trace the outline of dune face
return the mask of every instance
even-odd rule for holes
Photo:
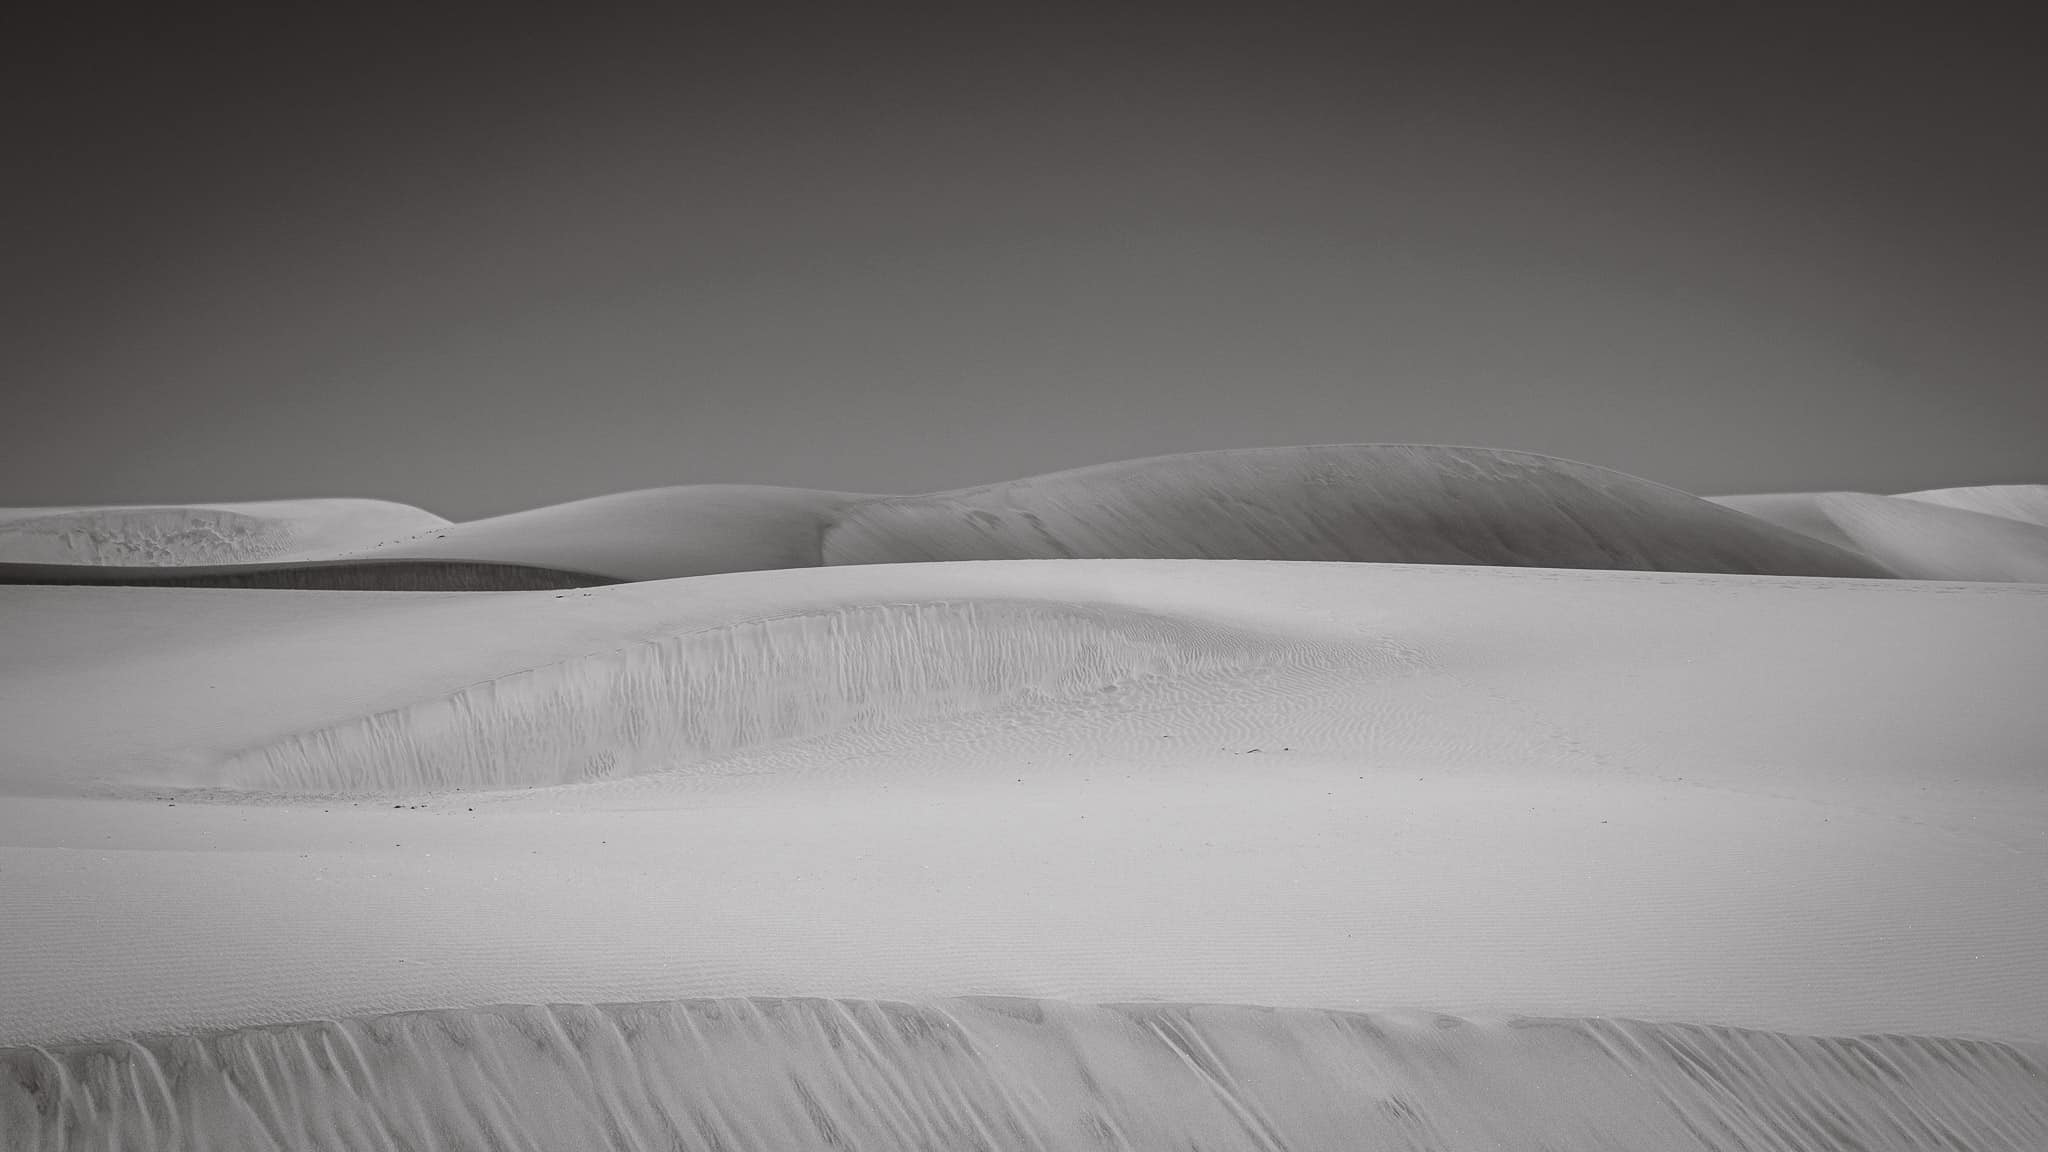
[[[192,583],[243,586],[417,589],[484,588],[495,570],[509,574],[501,589],[548,587],[526,573],[589,574],[591,584],[825,565],[1038,558],[1162,558],[1422,563],[1882,578],[1894,574],[1870,557],[1718,507],[1699,498],[1605,469],[1525,453],[1406,445],[1351,445],[1201,453],[1124,462],[958,491],[897,497],[740,485],[687,486],[617,494],[316,552],[300,536],[238,546],[247,560],[420,562],[425,567],[387,567],[341,583],[308,583],[312,576],[231,581],[216,572]],[[55,568],[0,574],[10,582],[158,582],[126,571],[75,575]],[[112,552],[92,558],[0,554],[0,562],[114,563]],[[182,563],[226,564],[189,544]],[[462,580],[433,565],[463,565]],[[437,583],[405,583],[414,571]]]
[[[729,572],[815,566],[821,563],[820,538],[838,510],[867,498],[846,493],[746,485],[704,485],[627,492],[455,525],[414,538],[385,543],[363,554],[383,558],[477,561],[598,572],[620,580],[662,579]]]
[[[1901,498],[2021,521],[2048,529],[2048,485],[2030,484],[1967,487],[1933,490],[1899,494]]]
[[[1443,1016],[1284,1011],[1187,1004],[1086,1006],[1017,999],[953,999],[922,1005],[868,1001],[756,999],[479,1009],[321,1022],[115,1045],[0,1050],[0,1138],[9,1147],[359,1148],[738,1149],[814,1150],[1172,1148],[1231,1150],[1398,1148],[1485,1152],[1506,1148],[1988,1150],[2023,1152],[2048,1146],[2048,1049],[1891,1036],[1831,1039],[1604,1019],[1473,1022]]]
[[[227,510],[216,519],[41,509],[4,523],[102,516],[67,561],[0,564],[0,1149],[945,1148],[2000,1150],[2047,1148],[2048,773],[2046,528],[1941,502],[1837,492],[1702,500],[1612,472],[1524,454],[1404,446],[1196,453],[915,498],[734,487],[633,492],[307,555],[311,520]],[[197,563],[215,545],[269,560]]]
[[[143,566],[222,565],[321,555],[447,524],[445,520],[409,506],[374,500],[327,499],[212,505],[29,509],[0,509],[0,564]]]
[[[1714,502],[1856,552],[1907,579],[2012,582],[2048,582],[2048,530],[2024,518],[1968,508],[1972,504],[2030,513],[2026,486],[2005,488],[1949,490],[1964,495],[1925,499],[1920,495],[1894,497],[1852,492],[1798,493],[1717,497]]]
[[[1887,574],[1867,561],[1728,514],[1694,497],[1601,469],[1523,453],[1415,446],[1337,446],[1204,453],[1114,464],[965,491],[869,502],[840,517],[825,534],[827,563],[1076,557],[1318,560],[1877,577]]]

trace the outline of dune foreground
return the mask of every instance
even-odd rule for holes
[[[1004,997],[927,1003],[754,999],[492,1008],[407,1014],[104,1045],[0,1051],[0,1134],[10,1146],[158,1148],[202,1145],[223,1152],[278,1148],[842,1149],[1363,1148],[1478,1150],[1560,1147],[1799,1149],[2040,1148],[2048,1139],[2047,1049],[1881,1035],[1838,1040],[1608,1019],[1476,1021],[1422,1014],[1368,1014],[1176,1004],[1079,1005]]]
[[[14,1147],[300,1148],[2040,1148],[2048,1138],[2048,903],[2039,898],[2048,858],[2048,586],[1444,565],[1078,558],[793,568],[573,589],[479,594],[82,586],[0,587],[0,1145]]]

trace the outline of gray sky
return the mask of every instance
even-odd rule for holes
[[[16,43],[8,103],[20,118],[9,165],[0,505],[379,495],[461,519],[640,486],[743,481],[883,492],[933,490],[1160,452],[1290,443],[1417,441],[1532,449],[1607,465],[1699,492],[2048,481],[2048,232],[2048,106],[2016,27],[1885,24],[1866,6],[1833,19],[1734,5],[1682,20],[1639,3],[1599,16],[1541,4],[1386,16],[1262,5],[1146,20],[1049,7],[783,9],[683,5],[663,22],[376,21],[338,5],[318,23],[177,19],[48,29]]]

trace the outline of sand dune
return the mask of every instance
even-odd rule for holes
[[[2048,529],[2048,485],[2027,484],[1967,487],[1933,490],[1899,494],[1902,498],[2022,521]]]
[[[1169,1148],[1287,1152],[1373,1148],[1467,1150],[1582,1148],[1903,1152],[1940,1148],[2030,1152],[2048,1145],[2048,1048],[1901,1036],[1831,1039],[1608,1019],[1479,1021],[1421,1014],[1356,1014],[1180,1004],[1089,1006],[1019,999],[956,999],[925,1003],[764,999],[478,1009],[332,1021],[107,1045],[0,1050],[0,1139],[9,1148],[407,1149],[448,1148],[823,1150]]]
[[[1074,557],[1133,557],[1360,561],[1843,576],[1887,576],[1871,563],[1793,534],[1768,530],[1687,494],[1604,469],[1532,454],[1481,449],[1386,445],[1239,450],[1129,461],[963,491],[874,501],[854,506],[825,532],[827,563]]]
[[[1863,554],[1855,539],[1829,516],[1823,505],[1823,498],[1840,493],[1807,492],[1755,494],[1707,497],[1709,501],[1803,534],[1852,553]]]
[[[1151,561],[1025,561],[802,569],[495,596],[105,588],[0,588],[0,728],[8,732],[0,828],[0,969],[8,972],[0,1044],[46,1044],[471,1005],[775,995],[905,999],[996,993],[1095,1002],[1136,999],[1672,1020],[1818,1034],[1891,1032],[2037,1043],[2048,1036],[2037,972],[2048,938],[2038,887],[2048,841],[2047,723],[2036,687],[2048,679],[2048,594],[2033,586],[1427,566]]]
[[[840,510],[867,497],[846,493],[746,485],[700,485],[621,493],[450,526],[407,539],[384,542],[361,555],[388,558],[475,561],[598,573],[621,580],[646,580],[740,571],[814,566],[820,563],[819,542],[825,527]]]
[[[1530,567],[1535,558],[1623,565],[1830,566],[1849,552],[1683,494],[1538,458],[1372,449],[1191,457],[903,501],[771,490],[649,492],[452,527],[351,559],[89,568],[116,583],[0,585],[0,1148],[1207,1147],[2036,1149],[2048,1124],[2048,906],[2038,898],[2048,858],[2048,584]],[[1834,494],[1758,506],[1811,517],[1906,573],[1926,558],[2022,576],[2032,525],[1928,502]],[[974,550],[1111,548],[1255,553],[1382,548],[1488,564],[1179,559],[931,559]],[[623,579],[526,563],[582,558],[634,573],[742,561],[796,566],[532,591],[301,591],[290,584],[474,588]],[[128,579],[264,582],[288,587],[131,587]],[[404,548],[490,551],[496,560],[402,555]]]
[[[958,491],[895,497],[752,486],[712,485],[627,492],[312,554],[302,547],[270,556],[247,544],[250,560],[403,560],[462,565],[472,583],[447,583],[447,569],[428,567],[310,569],[269,580],[223,572],[192,574],[185,584],[412,589],[471,587],[497,570],[511,574],[506,589],[542,587],[522,572],[590,573],[595,583],[809,566],[947,560],[1053,558],[1162,558],[1396,562],[1866,577],[1893,575],[1869,558],[1723,509],[1698,498],[1609,470],[1526,453],[1407,445],[1352,445],[1211,452],[1130,461]],[[165,583],[148,572],[77,573],[48,568],[0,574],[8,581]],[[108,563],[110,556],[12,557],[0,552],[0,560]],[[191,547],[186,562],[218,563],[234,557],[203,558]],[[443,584],[418,584],[415,575],[440,575]]]
[[[449,522],[415,507],[383,501],[355,499],[311,499],[206,505],[0,509],[0,562],[15,564],[149,566],[218,565],[328,556],[445,525]]]
[[[1847,492],[1774,494],[1715,498],[1715,502],[1857,552],[1910,579],[2033,582],[2048,582],[2048,530],[2020,518],[1972,510],[1961,505],[1970,502],[2026,510],[2021,488],[1969,489],[1951,491],[1968,493],[1997,492],[1998,499],[1961,498],[1961,502]]]

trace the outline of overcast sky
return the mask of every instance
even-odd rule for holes
[[[1654,3],[1567,18],[1564,5],[1422,6],[1396,17],[1262,4],[1229,11],[1177,4],[1156,20],[1029,4],[914,15],[904,6],[673,6],[661,21],[373,18],[360,9],[211,21],[169,5],[148,21],[22,29],[6,79],[10,112],[0,505],[380,496],[460,519],[636,487],[716,481],[919,492],[1169,451],[1272,444],[1407,441],[1518,447],[1603,464],[1702,493],[2048,481],[2047,105],[2027,36],[1948,13],[1926,27],[1883,23],[1876,5],[1799,17],[1796,6],[1718,6],[1679,21]]]

